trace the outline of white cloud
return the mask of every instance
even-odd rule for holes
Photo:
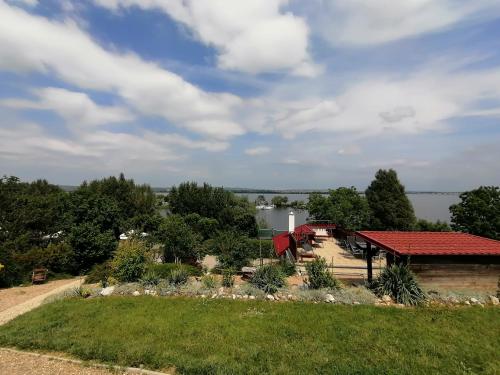
[[[272,150],[268,147],[264,146],[257,146],[259,147],[248,148],[244,151],[246,155],[253,156],[257,156],[266,154],[270,152]]]
[[[243,134],[244,130],[241,126],[232,120],[232,109],[241,102],[235,95],[206,92],[184,80],[179,76],[139,57],[131,53],[121,53],[106,50],[94,41],[72,21],[61,23],[32,15],[19,8],[12,7],[0,0],[0,69],[17,72],[36,71],[48,74],[54,74],[65,81],[84,89],[90,89],[117,93],[132,107],[143,114],[161,116],[175,125],[203,135],[222,139]]]
[[[461,22],[468,22],[480,17],[490,17],[500,11],[500,3],[495,0],[477,0],[473,1],[451,0],[406,0],[402,1],[386,0],[334,0],[330,1],[314,0],[305,7],[305,12],[309,14],[309,22],[314,31],[319,33],[334,45],[363,46],[374,45],[443,30],[451,27]]]
[[[74,126],[93,126],[111,123],[132,121],[134,117],[127,109],[117,106],[100,106],[95,103],[84,93],[71,91],[59,88],[49,87],[48,88],[32,90],[39,100],[13,99],[0,100],[0,104],[11,108],[22,109],[29,109],[50,110],[54,111],[67,121],[70,128]]]
[[[287,5],[288,0],[255,0],[241,1],[213,0],[93,0],[97,4],[115,10],[121,8],[135,6],[145,9],[159,9],[190,29],[195,37],[205,44],[213,46],[218,50],[218,66],[225,69],[236,70],[254,74],[259,73],[287,70],[297,75],[308,76],[315,76],[321,71],[320,67],[313,63],[308,51],[309,28],[305,21],[289,12],[282,11],[283,7]]]
[[[38,0],[10,0],[11,3],[16,4],[16,3],[21,5],[25,5],[30,7],[34,7],[34,6],[38,5]]]

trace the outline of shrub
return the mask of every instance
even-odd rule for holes
[[[274,246],[272,240],[261,240],[253,238],[249,238],[247,242],[247,256],[251,259],[256,259],[260,258],[261,253],[263,258],[271,258],[275,257]]]
[[[146,270],[149,271],[153,271],[162,279],[167,279],[172,271],[178,269],[182,269],[187,272],[189,276],[202,276],[203,273],[201,269],[192,265],[187,264],[167,263],[152,263],[148,264]]]
[[[385,268],[374,282],[373,286],[375,293],[380,296],[387,295],[391,296],[397,303],[401,303],[407,305],[416,305],[425,300],[425,294],[419,286],[415,276],[410,270],[407,265],[392,265],[392,266]]]
[[[144,243],[138,240],[121,241],[111,262],[113,276],[120,281],[125,282],[137,281],[143,274],[146,268],[147,254],[147,249]]]
[[[183,268],[179,268],[171,271],[167,278],[168,283],[176,286],[181,285],[187,283],[189,275]]]
[[[337,280],[329,273],[326,262],[324,258],[318,258],[310,262],[305,265],[308,277],[307,284],[310,289],[333,288],[338,288],[339,284]]]
[[[211,275],[205,275],[204,277],[203,275],[202,281],[201,279],[203,286],[207,289],[215,289],[217,285],[217,281],[215,277]]]
[[[63,242],[59,243],[51,243],[45,248],[33,248],[25,253],[16,255],[15,260],[21,267],[30,271],[34,268],[44,267],[53,273],[74,273],[76,269],[75,260],[75,255],[70,245],[66,243]]]
[[[207,253],[216,255],[218,260],[219,265],[223,268],[232,268],[236,270],[240,270],[244,266],[248,265],[250,257],[248,253],[248,238],[235,231],[221,231],[212,239],[206,242]]]
[[[234,283],[234,270],[229,268],[227,269],[222,270],[222,286],[227,287],[233,287]]]
[[[111,275],[111,266],[109,262],[104,262],[106,263],[98,264],[94,265],[94,266],[86,277],[85,279],[85,283],[88,284],[101,283],[102,287],[106,287],[108,283],[108,279]]]
[[[281,267],[269,264],[259,267],[250,282],[256,287],[262,290],[267,293],[275,293],[281,287],[285,286],[285,276],[283,272]]]
[[[285,259],[280,262],[280,266],[282,271],[285,276],[292,276],[296,274],[296,266],[294,262],[287,259]]]
[[[155,287],[159,284],[161,279],[159,275],[153,270],[149,270],[144,273],[144,274],[140,280],[141,285],[145,287]]]

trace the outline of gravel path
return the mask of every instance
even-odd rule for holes
[[[33,353],[23,353],[6,349],[0,348],[0,374],[19,375],[31,374],[42,375],[51,375],[55,374],[68,375],[100,375],[119,374],[125,372],[111,371],[106,369],[87,366],[81,364],[68,361],[50,358],[49,356],[43,356]]]
[[[39,288],[41,285],[19,288],[13,288],[2,290],[0,294],[0,306],[8,306],[6,309],[0,308],[0,325],[4,324],[18,316],[27,312],[41,305],[46,298],[62,293],[67,290],[78,287],[82,284],[83,279],[79,278],[77,279],[65,280],[61,280],[51,283],[43,284],[44,288]],[[22,289],[25,293],[19,295],[19,290]]]

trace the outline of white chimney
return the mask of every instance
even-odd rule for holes
[[[288,228],[289,233],[293,233],[295,229],[295,217],[293,211],[290,211],[289,214],[289,230]]]

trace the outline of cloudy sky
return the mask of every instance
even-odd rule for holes
[[[365,189],[378,168],[395,168],[408,189],[458,191],[482,185],[500,185],[500,2],[496,0],[240,0],[0,0],[0,174],[15,175],[27,180],[42,177],[59,184],[78,184],[81,180],[121,173],[154,186],[167,186],[190,180],[226,186],[276,188],[322,188],[352,185]]]

